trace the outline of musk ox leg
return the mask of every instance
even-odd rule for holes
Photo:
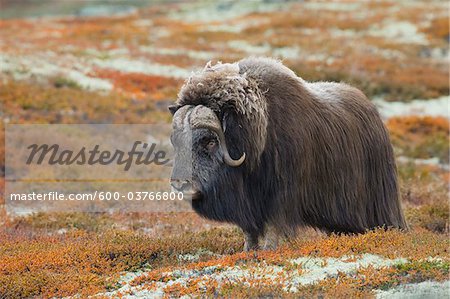
[[[245,243],[244,244],[244,251],[249,251],[258,250],[259,248],[258,239],[258,235],[254,233],[252,233],[244,232]]]
[[[275,250],[278,246],[279,239],[279,235],[277,231],[273,225],[269,225],[266,230],[264,235],[264,239],[263,250]]]

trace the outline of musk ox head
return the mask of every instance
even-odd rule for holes
[[[201,197],[203,188],[207,183],[213,177],[227,167],[239,167],[245,160],[245,152],[237,159],[233,159],[228,150],[222,125],[215,113],[209,108],[202,105],[197,106],[187,105],[180,109],[174,114],[173,133],[171,137],[171,141],[175,148],[175,160],[172,178],[172,186],[176,189],[190,195],[195,199]]]
[[[192,198],[192,205],[197,212],[219,220],[228,220],[225,215],[231,216],[226,206],[232,205],[232,194],[237,191],[236,197],[239,197],[239,184],[242,184],[241,174],[256,164],[264,146],[267,122],[265,103],[262,99],[262,95],[254,82],[244,74],[239,73],[239,68],[237,64],[218,64],[212,67],[209,63],[202,71],[194,74],[186,81],[179,94],[177,104],[170,107],[173,117],[173,129],[171,140],[175,150],[175,156],[171,182],[173,188]]]

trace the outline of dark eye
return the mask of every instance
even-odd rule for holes
[[[208,151],[210,151],[214,150],[214,149],[216,146],[216,141],[214,140],[209,140],[206,144],[205,146]]]

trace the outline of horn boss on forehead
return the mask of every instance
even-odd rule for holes
[[[185,125],[187,115],[190,114],[190,109],[191,111],[194,106],[190,105],[185,105],[178,109],[174,114],[172,124],[172,128],[175,130],[183,130],[183,129]]]

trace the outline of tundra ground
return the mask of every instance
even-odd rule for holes
[[[449,32],[449,10],[446,1],[314,2],[310,1],[274,2],[266,1],[162,3],[158,5],[120,6],[91,5],[80,1],[48,1],[33,6],[38,15],[53,10],[53,17],[25,18],[24,14],[33,13],[29,6],[13,9],[21,1],[5,1],[0,14],[0,42],[0,298],[81,296],[112,297],[179,297],[184,295],[231,297],[374,297],[407,296],[412,293],[443,298],[449,288],[449,110],[449,66],[448,62]],[[242,253],[243,237],[239,230],[231,226],[204,220],[192,213],[44,213],[20,216],[7,214],[4,205],[4,129],[7,124],[60,123],[148,123],[169,122],[168,104],[173,102],[184,78],[210,60],[234,61],[249,55],[265,55],[277,57],[306,80],[344,81],[359,88],[377,104],[389,130],[397,158],[402,202],[411,231],[407,232],[381,229],[361,235],[326,236],[309,228],[300,229],[297,239],[284,242],[278,250]],[[81,18],[66,15],[75,12]]]

